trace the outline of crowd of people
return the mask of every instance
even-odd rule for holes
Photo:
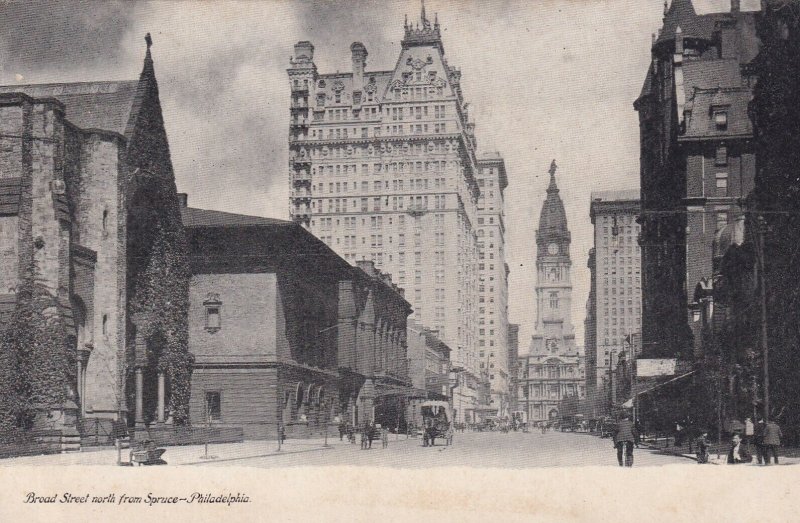
[[[767,421],[760,419],[754,424],[750,418],[746,418],[744,422],[730,424],[730,439],[726,459],[727,464],[753,463],[753,450],[758,464],[768,465],[772,462],[779,464],[778,450],[781,445],[783,436],[780,426],[774,421]],[[634,448],[639,446],[642,430],[638,418],[634,423],[626,412],[613,425],[611,432],[619,466],[632,467]],[[690,450],[695,447],[697,463],[702,464],[709,462],[709,446],[708,431],[703,428],[694,430],[697,436],[690,441]],[[674,447],[682,447],[691,433],[690,424],[685,421],[676,421]]]

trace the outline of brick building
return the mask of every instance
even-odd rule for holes
[[[16,290],[25,271],[35,264],[39,281],[59,302],[58,312],[65,320],[78,359],[73,393],[85,428],[93,418],[108,426],[113,418],[137,422],[164,421],[169,414],[170,388],[156,372],[157,361],[149,361],[137,343],[134,307],[138,271],[150,261],[154,227],[180,228],[176,191],[148,36],[144,67],[138,80],[53,84],[0,86],[0,326],[9,319],[16,302]],[[159,216],[147,222],[133,218],[145,215]],[[154,178],[163,182],[156,187],[150,184]],[[135,362],[126,365],[126,354]],[[172,314],[169,307],[162,313]]]
[[[471,384],[482,381],[479,356],[478,225],[479,170],[474,129],[461,88],[461,73],[446,60],[438,20],[430,22],[423,8],[418,28],[406,22],[398,62],[393,70],[367,71],[367,49],[360,41],[351,44],[352,72],[319,74],[314,61],[314,47],[310,41],[297,42],[288,72],[291,91],[289,146],[291,216],[351,263],[371,259],[380,270],[392,274],[399,285],[407,290],[416,321],[436,331],[453,350],[452,361],[469,375],[465,382]],[[479,386],[459,386],[455,392],[463,408],[457,410],[458,421],[472,421],[481,406]],[[504,271],[503,260],[497,259],[494,272]],[[495,385],[499,392],[501,384],[498,371]],[[496,198],[501,198],[501,188],[496,189]]]
[[[409,373],[415,395],[409,402],[407,416],[408,421],[418,427],[422,426],[421,403],[427,400],[449,401],[450,397],[450,348],[438,337],[438,333],[409,320],[408,325],[408,357]]]
[[[641,94],[634,105],[639,114],[641,142],[641,237],[643,281],[642,330],[644,352],[650,356],[694,358],[701,354],[701,325],[693,311],[700,305],[694,303],[693,290],[699,282],[712,276],[713,244],[715,233],[727,225],[741,210],[742,199],[753,189],[755,170],[752,125],[747,111],[755,80],[751,64],[758,51],[754,12],[741,12],[739,0],[732,0],[730,12],[697,15],[690,0],[674,0],[664,16],[662,30],[653,38],[652,59]]]
[[[370,418],[394,426],[404,408],[403,399],[410,394],[406,349],[406,320],[411,308],[397,288],[368,261],[355,268],[295,222],[182,207],[182,213],[191,252],[192,266],[189,319],[190,347],[196,358],[192,382],[191,409],[193,424],[209,423],[222,427],[242,427],[246,438],[274,437],[279,423],[284,425],[288,436],[320,435],[337,414],[357,425]]]

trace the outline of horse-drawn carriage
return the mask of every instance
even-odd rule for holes
[[[435,438],[445,438],[447,446],[452,443],[453,431],[453,427],[452,412],[449,403],[442,401],[425,401],[421,407],[421,411],[423,418],[423,446],[435,446]]]

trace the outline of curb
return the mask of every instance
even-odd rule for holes
[[[279,456],[312,452],[328,450],[334,449],[331,447],[318,447],[318,448],[298,450],[294,451],[286,451],[274,452],[266,454],[243,456],[231,458],[226,458],[184,463],[174,465],[172,466],[206,465],[212,463],[220,463],[234,461],[263,458],[275,456]]]

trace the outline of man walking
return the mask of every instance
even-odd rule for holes
[[[763,439],[765,430],[765,424],[763,418],[759,418],[757,423],[754,428],[754,436],[753,438],[756,449],[757,462],[759,465],[762,464],[764,453]]]
[[[776,465],[779,464],[777,450],[781,443],[782,433],[780,427],[773,421],[768,421],[765,426],[764,430],[762,443],[764,462],[765,465],[770,465],[770,455],[774,456],[774,461]]]
[[[623,466],[623,450],[625,454],[624,466],[632,467],[633,463],[633,452],[635,439],[634,434],[633,425],[627,414],[623,414],[622,419],[618,421],[614,434],[614,444],[617,451],[617,457],[619,466]]]

